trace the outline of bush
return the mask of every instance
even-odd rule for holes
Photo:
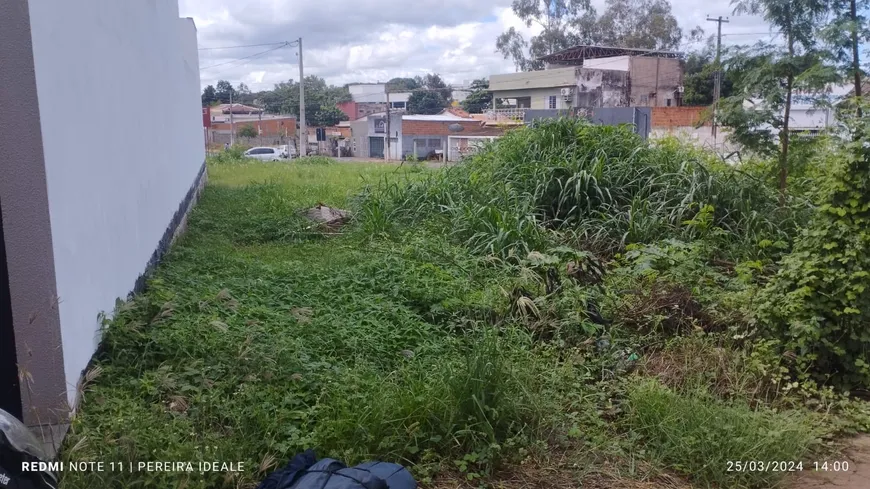
[[[706,486],[713,485],[732,488],[770,488],[784,473],[765,470],[729,471],[729,462],[743,461],[767,463],[772,462],[803,461],[818,442],[819,434],[815,418],[798,411],[778,412],[764,408],[753,410],[744,405],[728,403],[714,399],[702,391],[687,395],[678,395],[655,381],[646,380],[634,384],[629,392],[626,422],[629,428],[641,436],[652,456]],[[805,461],[805,468],[809,469],[810,461]]]
[[[209,157],[209,162],[216,164],[238,164],[244,162],[244,157],[245,147],[240,145],[234,145],[226,149],[221,151],[213,156]]]
[[[810,378],[824,384],[832,383],[847,390],[858,387],[870,388],[870,255],[867,251],[870,247],[870,152],[865,141],[850,143],[844,151],[836,153],[829,164],[830,178],[821,180],[818,206],[810,223],[795,242],[793,252],[782,259],[779,272],[764,291],[758,313],[759,319],[773,338],[782,339],[784,348],[796,356],[795,366],[801,381]]]
[[[702,151],[668,140],[653,144],[645,142],[626,127],[594,125],[579,119],[561,119],[537,123],[533,127],[514,130],[461,164],[397,191],[373,192],[368,205],[395,209],[395,217],[407,222],[434,217],[476,253],[520,256],[556,241],[571,241],[612,251],[628,243],[657,241],[665,238],[714,239],[723,244],[722,253],[741,245],[744,253],[758,251],[755,245],[764,238],[771,241],[787,240],[797,218],[791,208],[777,213],[777,194],[762,181],[741,173]]]

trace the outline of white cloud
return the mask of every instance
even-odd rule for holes
[[[323,76],[331,84],[384,81],[397,76],[413,76],[437,71],[446,81],[456,84],[497,73],[514,72],[514,64],[495,51],[496,36],[513,26],[527,39],[541,31],[539,24],[527,26],[510,9],[511,0],[333,0],[328,4],[297,0],[180,0],[180,14],[195,18],[201,48],[271,43],[303,38],[305,73]],[[217,79],[226,79],[236,84],[243,80],[253,91],[271,88],[275,83],[298,78],[298,60],[296,47],[286,47],[265,53],[272,46],[220,50],[200,50],[200,65],[209,68],[202,71],[203,85],[216,83]],[[705,20],[706,16],[730,15],[730,7],[724,6],[704,11],[696,1],[672,0],[674,13],[685,33],[698,24],[709,34],[715,33],[716,24]],[[761,36],[746,33],[768,32],[766,24],[758,18],[735,17],[723,27],[723,43],[750,42]],[[599,12],[604,11],[604,0],[593,0]],[[701,46],[685,44],[684,49]]]

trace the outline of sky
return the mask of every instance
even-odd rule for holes
[[[514,63],[495,51],[496,36],[513,26],[527,38],[541,31],[538,25],[527,27],[510,9],[510,0],[179,0],[180,16],[193,18],[197,24],[202,85],[214,84],[222,78],[237,86],[241,81],[254,91],[270,89],[278,82],[299,79],[297,48],[268,46],[222,49],[213,48],[274,43],[302,38],[304,73],[321,76],[330,84],[386,81],[394,77],[411,77],[432,72],[438,73],[449,83],[460,86],[475,79],[515,71]],[[750,43],[770,36],[769,26],[759,17],[734,16],[728,1],[700,2],[696,0],[671,0],[674,14],[685,34],[699,24],[708,35],[716,33],[716,23],[705,21],[707,16],[728,16],[731,22],[723,25],[723,44]],[[604,0],[592,0],[599,13],[605,10]],[[681,50],[703,47],[684,43]]]

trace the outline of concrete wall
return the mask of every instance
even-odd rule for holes
[[[575,99],[575,106],[579,108],[594,107],[628,107],[630,97],[629,93],[631,85],[627,71],[614,70],[594,69],[584,67],[578,70]]]
[[[204,162],[204,151],[196,29],[191,19],[179,19],[177,3],[171,0],[141,0],[90,2],[59,2],[52,0],[29,0],[33,51],[44,154],[65,371],[69,402],[74,405],[75,387],[98,342],[98,312],[112,312],[117,298],[125,298],[145,269],[195,181]],[[132,108],[144,98],[159,119],[138,116]],[[87,119],[86,124],[70,121],[70,113]]]
[[[385,84],[353,84],[348,86],[349,91],[352,97],[354,102],[363,103],[386,103]]]
[[[625,71],[630,71],[630,56],[611,56],[613,57],[595,58],[587,59],[583,60],[582,67],[588,69],[610,70]]]
[[[531,104],[530,109],[550,109],[548,104],[550,96],[556,96],[556,109],[563,109],[569,108],[562,99],[560,86],[553,88],[546,88],[504,91],[494,91],[493,95],[498,98],[503,99],[512,99],[524,97],[530,97]],[[572,85],[576,82],[572,81]]]
[[[490,76],[490,90],[495,91],[518,90],[548,88],[557,88],[557,93],[559,87],[567,87],[574,86],[575,82],[575,78],[576,68],[572,67],[547,70],[493,75]]]
[[[632,56],[630,60],[631,94],[631,106],[667,106],[667,100],[671,99],[671,106],[678,105],[676,90],[683,82],[683,62],[678,59],[651,57]]]

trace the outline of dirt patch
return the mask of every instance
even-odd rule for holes
[[[804,471],[793,478],[786,486],[791,489],[870,489],[870,435],[863,435],[851,440],[847,447],[840,456],[834,456],[818,461],[820,469],[823,463],[827,462],[828,471],[815,471],[815,463],[804,464]],[[849,469],[844,469],[847,462]]]
[[[700,303],[696,300],[688,289],[680,285],[657,282],[650,287],[640,290],[630,291],[631,296],[626,295],[625,303],[618,313],[622,323],[628,327],[644,332],[649,330],[651,326],[659,329],[666,334],[684,334],[694,329],[711,330],[713,326],[711,319],[704,311]]]

